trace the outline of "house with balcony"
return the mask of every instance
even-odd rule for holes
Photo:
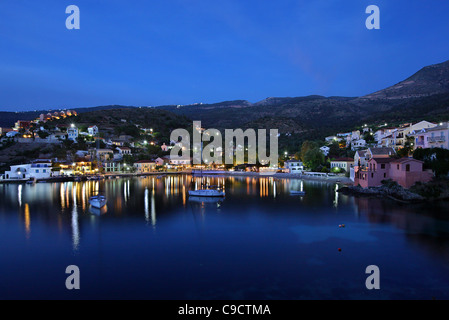
[[[419,148],[440,148],[449,149],[449,122],[444,122],[431,128],[423,129],[418,132],[414,132],[410,135],[414,137],[414,149]]]
[[[89,126],[88,129],[88,134],[92,136],[94,136],[98,135],[99,131],[98,127],[95,125],[91,126]]]
[[[11,166],[10,169],[0,176],[1,180],[25,180],[33,178],[37,180],[38,179],[46,179],[52,177],[52,165],[51,160],[36,160],[31,163]]]
[[[147,160],[141,160],[134,163],[134,167],[136,168],[136,172],[139,174],[154,172],[156,169],[157,164],[156,163],[155,161]]]
[[[116,149],[118,150],[119,154],[123,157],[125,155],[132,155],[131,148],[127,147],[117,147]]]
[[[363,139],[359,139],[351,142],[351,150],[355,151],[356,150],[362,149],[366,147],[366,141]]]
[[[75,161],[72,165],[73,174],[90,174],[94,172],[92,169],[92,162],[88,161],[85,161],[80,159],[80,160]]]
[[[433,174],[431,172],[423,170],[423,162],[412,158],[403,158],[399,159],[391,158],[373,158],[368,161],[368,164],[366,168],[356,167],[355,174],[354,185],[359,185],[364,188],[380,186],[383,180],[391,179],[405,188],[409,188],[417,182],[428,182],[433,178]]]
[[[67,129],[68,140],[73,140],[71,141],[77,142],[77,140],[79,133],[78,128],[77,128],[73,126]]]
[[[304,171],[304,167],[302,162],[298,160],[289,160],[284,162],[284,167],[287,171],[288,173],[295,174],[300,174]]]
[[[124,171],[124,165],[117,161],[106,161],[102,163],[103,171],[106,173],[115,173]]]

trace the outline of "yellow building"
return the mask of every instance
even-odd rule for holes
[[[135,163],[134,164],[135,169],[136,167],[136,172],[139,173],[147,173],[155,171],[156,167],[156,162],[148,160],[142,160]]]

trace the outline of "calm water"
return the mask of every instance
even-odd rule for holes
[[[220,203],[203,203],[190,200],[186,194],[192,183],[191,176],[168,176],[161,179],[154,177],[28,185],[0,185],[0,298],[76,299],[81,298],[168,299],[449,299],[449,223],[448,204],[420,205],[401,205],[385,200],[348,197],[337,193],[335,184],[267,178],[208,178],[212,184],[226,186],[227,197]],[[81,269],[81,290],[68,291],[65,287],[65,267],[75,264]],[[373,264],[380,267],[382,289],[369,291],[365,286],[365,267]],[[107,208],[99,212],[89,208],[88,197],[97,191],[108,197]],[[290,196],[289,190],[306,190],[306,197]]]

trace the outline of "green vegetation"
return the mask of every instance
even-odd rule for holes
[[[444,177],[448,175],[449,171],[449,150],[440,148],[433,148],[427,149],[417,148],[413,154],[413,158],[419,160],[424,161],[424,169],[431,169],[435,173],[436,177]]]

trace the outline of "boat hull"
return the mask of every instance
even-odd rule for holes
[[[223,197],[225,196],[225,192],[224,191],[214,190],[190,190],[189,192],[189,196],[198,197]]]
[[[91,197],[89,200],[90,205],[95,208],[101,208],[106,205],[107,201],[105,197]]]

